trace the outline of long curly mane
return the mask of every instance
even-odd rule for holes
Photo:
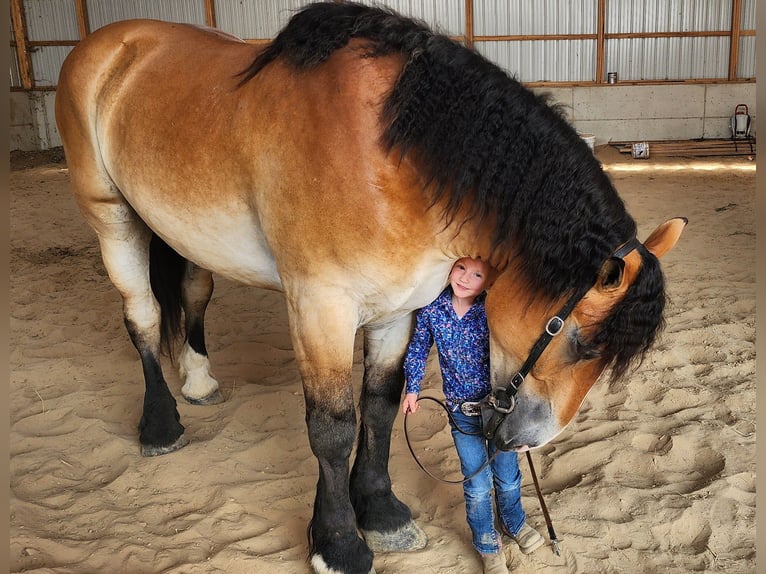
[[[535,94],[486,58],[413,19],[405,18],[390,10],[348,2],[320,2],[298,11],[271,44],[241,74],[242,85],[278,57],[300,70],[318,66],[354,38],[367,40],[359,57],[378,57],[397,52],[407,60],[383,108],[381,143],[389,152],[410,156],[424,175],[429,201],[446,205],[446,218],[450,222],[463,207],[471,220],[492,225],[493,249],[518,260],[531,293],[556,298],[586,290],[594,284],[601,265],[617,247],[635,235],[637,227],[595,156],[558,109],[544,96]],[[621,376],[632,364],[640,362],[662,328],[665,299],[663,278],[656,258],[642,247],[643,268],[621,303],[603,323],[592,342],[601,346],[602,355],[610,361],[614,378]]]

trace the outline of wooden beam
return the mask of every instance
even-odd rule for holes
[[[609,33],[605,34],[605,39],[621,39],[644,38],[671,38],[694,37],[725,37],[730,35],[730,31],[723,30],[721,31],[689,31],[667,32],[648,32],[626,33]]]
[[[528,35],[511,35],[473,36],[473,41],[530,41],[553,40],[593,40],[597,39],[597,34],[530,34]]]
[[[10,8],[14,31],[14,36],[16,52],[23,89],[30,90],[34,87],[31,64],[29,56],[29,47],[27,41],[27,30],[23,4],[23,0],[11,0]]]

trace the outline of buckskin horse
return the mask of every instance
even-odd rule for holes
[[[619,378],[639,364],[663,327],[665,287],[658,259],[675,245],[687,221],[683,218],[668,219],[640,243],[636,224],[597,159],[554,104],[531,91],[476,52],[386,8],[325,1],[299,10],[271,43],[261,48],[214,29],[148,20],[122,21],[101,28],[73,48],[60,71],[55,111],[76,202],[97,235],[105,268],[122,297],[125,325],[143,366],[145,391],[139,438],[143,456],[166,454],[185,446],[184,428],[160,366],[160,357],[183,332],[183,345],[176,359],[187,402],[212,405],[223,399],[210,372],[203,320],[215,274],[248,284],[285,293],[292,341],[302,380],[309,445],[318,462],[318,481],[309,532],[309,560],[315,572],[373,573],[373,551],[405,551],[424,547],[427,537],[392,489],[388,465],[391,433],[403,387],[403,355],[411,332],[413,311],[433,300],[445,285],[452,263],[463,256],[488,258],[499,274],[485,301],[491,334],[492,402],[487,433],[501,449],[544,445],[564,429],[604,370]],[[364,373],[357,417],[351,379],[355,333],[364,331]]]

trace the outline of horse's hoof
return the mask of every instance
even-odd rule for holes
[[[219,404],[225,401],[223,395],[220,390],[216,390],[211,394],[206,397],[198,399],[184,396],[184,399],[189,403],[193,405],[212,405]]]
[[[345,574],[337,570],[329,567],[321,556],[321,555],[316,554],[311,557],[310,563],[314,574]],[[377,574],[373,565],[367,574]]]
[[[145,457],[156,456],[165,454],[179,450],[188,444],[189,440],[182,434],[174,443],[164,446],[141,445],[141,455]]]
[[[428,541],[427,535],[414,521],[410,520],[409,522],[398,529],[390,532],[370,531],[363,531],[364,538],[370,548],[375,552],[402,552],[419,550],[425,547]]]

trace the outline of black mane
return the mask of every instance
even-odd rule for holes
[[[468,207],[469,217],[493,228],[493,249],[523,261],[522,271],[532,292],[554,298],[591,288],[604,261],[623,243],[636,234],[636,225],[595,157],[557,107],[549,105],[547,97],[536,95],[483,56],[413,20],[387,9],[348,2],[320,2],[298,11],[274,40],[241,75],[243,85],[276,58],[282,58],[299,70],[318,66],[355,37],[368,40],[361,58],[401,53],[407,61],[384,106],[382,143],[388,151],[411,156],[426,178],[432,202],[445,201],[448,220],[454,217],[459,207]],[[642,247],[643,268],[622,303],[603,324],[593,343],[601,345],[603,354],[612,361],[613,376],[621,376],[635,359],[640,361],[662,327],[664,283],[657,259]]]

